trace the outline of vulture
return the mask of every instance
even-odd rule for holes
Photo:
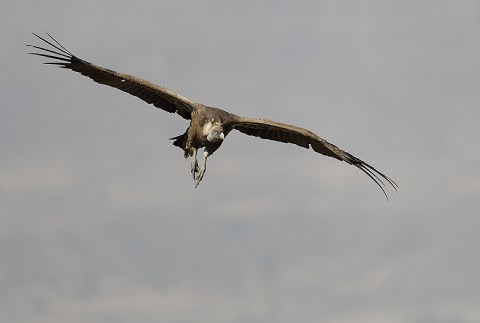
[[[294,144],[307,149],[311,148],[316,152],[345,162],[358,168],[372,179],[380,188],[388,200],[388,196],[385,190],[385,181],[397,191],[398,186],[393,180],[362,160],[328,142],[309,130],[300,127],[264,119],[242,117],[218,108],[210,107],[193,101],[166,88],[134,76],[117,72],[91,63],[78,57],[73,54],[47,33],[48,37],[42,37],[34,33],[32,34],[44,43],[44,47],[32,45],[25,45],[35,49],[30,54],[44,57],[53,60],[45,63],[72,70],[90,78],[95,82],[113,87],[137,97],[148,103],[168,112],[177,114],[185,119],[190,120],[189,126],[183,134],[172,138],[173,144],[183,150],[185,158],[191,157],[191,172],[196,188],[203,179],[206,169],[207,160],[222,144],[226,137],[233,129],[245,134],[274,141]],[[203,160],[200,166],[197,160],[197,151],[203,147]]]

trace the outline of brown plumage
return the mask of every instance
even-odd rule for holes
[[[176,113],[185,119],[191,120],[188,128],[184,134],[173,138],[173,144],[183,149],[185,157],[192,156],[191,172],[197,187],[203,178],[206,168],[206,159],[219,148],[230,131],[234,129],[251,136],[287,143],[292,143],[305,148],[311,147],[314,151],[346,162],[358,168],[370,177],[381,189],[387,198],[383,179],[397,191],[398,186],[394,181],[365,162],[321,138],[314,133],[306,129],[286,124],[263,119],[247,118],[236,115],[217,108],[213,108],[192,101],[170,90],[134,76],[117,72],[91,63],[81,59],[74,55],[48,34],[49,40],[34,34],[38,38],[50,46],[50,48],[31,45],[26,45],[40,51],[29,53],[55,60],[44,64],[57,65],[80,73],[92,79],[96,82],[114,87],[135,96],[156,107],[171,113]],[[197,162],[197,152],[199,148],[204,148],[204,159],[200,169]]]

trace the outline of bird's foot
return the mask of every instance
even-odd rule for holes
[[[204,176],[206,170],[207,160],[207,159],[209,155],[208,151],[204,151],[204,159],[201,167],[198,171],[198,175],[196,179],[195,189],[196,188],[197,188],[199,184],[202,180]]]
[[[198,170],[198,175],[196,179],[196,182],[195,187],[196,189],[202,180],[204,176],[206,170],[205,167],[202,167],[202,168]]]
[[[195,159],[194,163],[192,160],[191,171],[191,173],[193,177],[194,180],[198,179],[197,178],[197,173],[199,173],[199,168],[198,163]]]
[[[191,173],[193,177],[194,181],[197,178],[196,175],[199,171],[199,169],[198,162],[196,156],[197,158],[197,151],[195,148],[192,153],[191,168]]]

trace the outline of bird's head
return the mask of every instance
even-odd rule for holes
[[[214,142],[223,141],[225,137],[223,127],[220,125],[213,125],[209,130],[208,134],[207,135],[207,140],[211,142]]]

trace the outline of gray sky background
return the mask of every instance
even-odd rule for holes
[[[111,322],[237,323],[350,322],[468,323],[480,321],[480,149],[480,2],[472,0],[190,1],[37,1],[8,0],[0,2],[1,67],[0,156],[0,322],[96,323]],[[40,64],[45,60],[27,54],[26,43],[39,44],[31,32],[49,32],[72,52],[91,62],[141,77],[174,90],[191,99],[245,116],[261,117],[305,127],[383,171],[400,185],[399,195],[390,190],[389,203],[371,180],[355,168],[301,148],[232,133],[211,159],[204,181],[196,190],[182,152],[166,139],[183,133],[189,123],[175,115],[160,111],[127,94],[95,83],[75,73]]]

